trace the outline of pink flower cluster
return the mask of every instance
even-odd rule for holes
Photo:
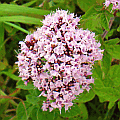
[[[66,110],[73,105],[72,100],[76,99],[76,95],[78,95],[85,90],[89,91],[91,83],[94,83],[94,79],[91,77],[92,71],[91,73],[92,66],[96,60],[102,60],[102,54],[103,50],[100,49],[101,44],[95,40],[95,34],[88,30],[78,29],[78,23],[80,20],[78,17],[74,16],[74,13],[71,14],[64,10],[57,10],[49,15],[45,16],[45,20],[43,20],[43,26],[37,29],[37,31],[30,35],[27,35],[25,40],[19,42],[21,45],[21,51],[18,55],[18,61],[17,63],[19,68],[20,76],[26,83],[32,80],[35,87],[42,91],[40,95],[46,97],[46,101],[44,101],[42,108],[45,112],[49,107],[50,113],[54,108],[58,108],[61,112],[62,107],[64,106]]]
[[[111,4],[113,4],[112,10],[116,10],[116,9],[120,10],[120,0],[106,0],[104,4],[105,4],[106,8],[107,7]]]

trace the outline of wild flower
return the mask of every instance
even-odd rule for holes
[[[120,0],[106,0],[104,4],[105,4],[106,8],[107,7],[111,4],[113,4],[112,10],[120,10]]]
[[[103,50],[99,48],[101,45],[95,38],[95,33],[91,32],[88,30],[79,29],[78,27],[80,19],[72,13],[71,14],[64,10],[57,10],[51,14],[47,15],[43,21],[43,26],[37,29],[37,31],[30,35],[27,35],[25,40],[18,43],[21,44],[21,51],[18,55],[18,62],[17,62],[19,69],[20,77],[24,80],[26,85],[32,79],[34,86],[38,88],[41,92],[40,96],[46,97],[46,101],[44,101],[42,107],[43,111],[47,111],[49,107],[50,113],[54,108],[58,108],[61,112],[61,108],[65,106],[65,111],[73,105],[72,100],[76,99],[76,95],[78,95],[86,89],[88,92],[90,89],[90,84],[95,82],[92,76],[92,71],[91,73],[92,66],[96,60],[101,60],[103,55],[102,54]]]

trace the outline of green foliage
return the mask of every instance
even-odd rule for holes
[[[4,16],[0,17],[0,22],[9,21],[15,22],[19,22],[27,24],[35,24],[38,25],[36,24],[40,25],[41,24],[40,20],[41,22],[41,19],[30,17],[25,16],[21,16],[17,15],[18,16]]]
[[[40,120],[45,120],[47,116],[45,116],[45,115],[42,111],[42,110],[38,108],[37,113],[37,119]],[[52,115],[49,119],[48,117],[48,120],[53,118],[53,117]]]
[[[112,107],[116,104],[114,102],[110,101],[108,107],[108,109],[112,109]]]
[[[0,14],[1,16],[5,15],[3,16],[7,15],[5,16],[10,15],[18,15],[29,16],[39,18],[41,18],[41,14],[42,16],[45,15],[46,15],[50,13],[50,11],[48,10],[41,10],[39,9],[26,7],[17,5],[7,4],[0,4]]]
[[[91,100],[95,97],[95,94],[92,89],[88,92],[86,91],[85,91],[81,94],[79,96],[75,96],[78,98],[73,101],[80,103],[84,103],[87,102]]]
[[[119,53],[120,49],[120,45],[107,45],[106,43],[105,48],[107,51],[112,57],[116,59],[120,59],[120,51]]]
[[[116,16],[120,17],[120,12],[118,12],[117,11]]]
[[[103,87],[101,88],[96,88],[94,89],[96,94],[101,97],[101,95],[104,99],[104,101],[109,101],[116,102],[119,98],[120,96],[119,87]]]
[[[117,29],[118,32],[120,32],[120,25]]]
[[[108,31],[109,31],[109,22],[111,17],[115,17],[107,11],[102,11],[101,16],[101,24],[104,29]]]
[[[91,5],[98,3],[96,4],[100,4],[105,0],[85,0],[87,1],[81,0],[77,0],[77,3],[80,8],[85,12],[91,7],[89,6],[93,6]]]
[[[108,37],[112,36],[116,29],[113,29],[109,31],[105,37],[107,40],[108,38]]]
[[[8,22],[4,22],[4,23],[17,29],[25,33],[29,34],[30,33],[26,30],[14,24]],[[6,19],[6,21],[7,21],[7,20]]]
[[[111,66],[109,71],[108,74],[109,79],[113,81],[114,84],[111,86],[120,86],[120,72],[119,74],[120,69],[120,65],[114,65],[112,66]]]
[[[6,71],[2,71],[1,73],[0,71],[0,75],[3,74],[8,76],[14,80],[18,80],[16,81],[21,80],[21,78],[11,73]]]
[[[120,99],[118,102],[118,107],[120,111]]]
[[[52,120],[50,119],[55,120],[56,120],[56,119],[58,116],[58,112],[57,111],[53,111],[51,112],[47,111],[43,112],[40,108],[34,108],[36,109],[33,109],[37,111],[33,113],[31,117],[32,117],[33,120]]]
[[[111,64],[111,62],[112,58],[110,54],[105,50],[103,56],[103,60],[102,58],[101,64],[102,74],[103,72],[102,77],[104,79],[108,77],[106,77],[110,68]]]
[[[35,0],[28,2],[22,5],[23,6],[28,7],[32,5],[38,1],[39,0]]]
[[[70,118],[74,118],[72,117],[80,115],[80,118],[85,120],[86,119],[88,118],[88,113],[86,107],[83,103],[81,103],[77,104],[79,105],[75,104],[70,108],[72,109],[69,109],[69,110],[65,112],[65,109],[63,108],[62,107],[61,116],[67,118],[65,117]]]
[[[17,82],[17,87],[15,88],[20,88],[26,90],[34,89],[34,85],[29,83],[27,85],[23,84],[25,83],[21,80]]]
[[[24,104],[21,102],[20,102],[17,108],[17,119],[20,120],[27,120],[27,113],[26,109],[25,104]]]
[[[111,39],[107,41],[105,41],[105,44],[108,45],[115,45],[120,42],[120,39],[118,38],[114,38],[116,39]]]
[[[26,97],[26,101],[34,105],[38,105],[38,103],[40,100],[40,98],[36,96],[31,95],[27,95]]]
[[[92,31],[96,31],[98,29],[100,30],[98,32],[99,34],[103,32],[100,24],[100,17],[101,11],[99,11],[95,8],[97,8],[97,5],[94,5],[90,7],[86,12],[86,14],[84,14],[81,18],[80,23],[80,27],[84,29],[88,29]],[[101,8],[102,10],[102,7]],[[95,24],[92,24],[93,23]]]
[[[100,17],[101,17],[101,23],[105,30],[106,29],[108,32],[109,30],[109,21],[106,15],[107,14],[102,13]]]
[[[92,69],[93,74],[94,75],[92,75],[95,80],[94,82],[95,86],[96,87],[101,88],[99,87],[104,87],[104,83],[102,81],[102,74],[103,76],[102,71],[99,65],[97,64],[95,64],[94,67],[93,71]]]
[[[2,22],[0,22],[0,61],[2,58],[3,57],[5,56],[5,47],[3,46],[4,40],[4,27]]]

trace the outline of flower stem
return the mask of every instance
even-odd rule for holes
[[[115,10],[114,15],[114,17],[111,17],[109,23],[109,29],[110,29],[116,16],[116,14],[118,11],[119,10]],[[104,39],[108,32],[106,29],[102,35],[102,39]]]
[[[113,23],[114,19],[114,17],[111,17],[109,23],[109,29],[110,29]],[[106,29],[102,35],[102,39],[104,39],[108,32]]]

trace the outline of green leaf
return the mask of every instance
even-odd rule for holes
[[[118,102],[118,108],[120,111],[120,99]]]
[[[95,104],[91,102],[88,102],[88,104],[92,109],[92,110],[96,111],[96,113],[100,115],[100,113],[98,109],[97,109]]]
[[[104,49],[104,41],[101,36],[101,34],[98,35],[94,38],[101,43],[101,44],[100,48],[103,49]]]
[[[107,40],[108,38],[108,37],[112,36],[115,30],[116,32],[116,29],[115,29],[113,29],[109,31],[105,37]]]
[[[32,113],[33,109],[37,108],[35,107],[37,106],[30,104],[32,103],[28,103],[26,100],[25,103],[24,101],[27,113],[27,120],[29,119]]]
[[[32,112],[32,110],[36,107],[34,106],[30,106],[29,104],[28,108],[26,105],[27,114],[27,118],[29,118]]]
[[[24,102],[27,113],[27,119],[28,119],[32,111],[35,106],[31,106],[33,105],[29,103],[25,101],[26,102]]]
[[[37,114],[38,109],[39,109],[41,108],[34,107],[34,108],[31,113],[31,116],[32,120],[38,120],[37,117],[38,119]]]
[[[4,24],[4,27],[7,32],[10,33],[12,32],[14,28],[13,28],[10,26],[6,24]]]
[[[6,99],[2,98],[4,99],[0,99],[0,103],[4,103],[10,99]],[[5,96],[6,96],[6,92],[5,94],[0,88],[0,95]]]
[[[116,14],[116,16],[120,17],[120,13],[119,10]]]
[[[37,114],[37,116],[38,120],[46,120],[46,116],[45,116],[43,111],[41,110],[43,109],[38,109]]]
[[[93,31],[93,32],[96,31],[97,28],[101,28],[100,19],[100,15],[98,14],[94,16],[91,16],[85,19],[81,19],[80,23],[80,27],[84,29],[87,29]],[[97,18],[97,22],[96,20]]]
[[[82,118],[87,119],[88,118],[88,114],[86,106],[84,104],[80,103],[81,104],[76,105],[78,104],[74,104],[71,108],[72,109],[70,109],[65,112],[65,110],[63,107],[61,111],[61,116],[67,118],[65,117],[72,118],[75,116],[81,115],[79,116]]]
[[[22,80],[21,80],[17,82],[16,85],[24,85],[24,81]]]
[[[86,11],[84,15],[82,15],[82,19],[89,18],[87,17],[93,16],[99,13],[100,12],[96,10],[96,5],[91,5],[93,6],[89,6],[91,7]]]
[[[107,100],[103,97],[105,96],[98,96],[99,98],[99,100],[101,103],[106,101]]]
[[[95,88],[94,90],[97,95],[103,97],[104,99],[104,101],[109,101],[116,102],[120,97],[120,87],[104,87],[102,88]]]
[[[56,120],[64,120],[64,118],[63,118],[59,116],[58,116]],[[69,118],[69,120],[70,120],[70,119]]]
[[[26,109],[22,102],[20,102],[17,108],[17,113],[16,111],[17,115],[17,119],[20,120],[27,120],[27,114]]]
[[[7,75],[8,76],[14,80],[18,80],[17,81],[21,80],[21,78],[11,73],[6,71],[2,71],[1,73],[0,71],[0,75],[3,74]]]
[[[48,111],[43,111],[40,107],[37,112],[37,119],[40,120],[56,120],[56,119],[58,116],[60,114],[58,108],[56,111],[56,109],[50,112],[49,113],[49,109]]]
[[[117,29],[118,32],[120,32],[120,24],[119,27]]]
[[[115,21],[116,24],[120,25],[120,17],[115,17],[114,21]]]
[[[101,29],[100,32],[102,31],[102,28],[100,22],[100,16],[101,12],[96,10],[95,7],[96,9],[96,5],[92,5],[94,6],[91,6],[89,10],[81,17],[80,23],[80,27],[84,29],[88,29],[92,31],[95,31],[95,33],[97,29],[98,31],[98,28]]]
[[[0,108],[2,108],[0,111],[0,115],[1,117],[3,113],[4,115],[5,110],[7,110],[9,106],[9,102],[5,102],[4,104],[0,104]]]
[[[115,39],[111,39],[107,41],[105,41],[105,44],[110,45],[115,45],[120,42],[120,39],[118,38],[113,38]]]
[[[113,4],[110,4],[107,9],[111,12],[113,12],[112,7],[113,9]]]
[[[26,90],[34,89],[34,85],[29,83],[26,85],[25,86],[24,81],[21,80],[17,82],[17,85],[19,85],[15,88],[20,88]]]
[[[44,58],[41,58],[41,61],[46,61],[44,62],[48,61]]]
[[[111,108],[113,109],[108,109],[105,115],[104,120],[111,120],[111,119],[114,114],[116,108],[116,104]]]
[[[95,87],[102,88],[100,87],[104,87],[104,86],[102,78],[102,71],[99,65],[97,64],[95,64],[93,69],[92,72],[93,73],[92,76],[94,79],[94,80]]]
[[[0,98],[0,103],[4,103],[3,104],[7,103],[7,101],[10,101],[10,103],[16,106],[18,105],[16,102],[8,98],[9,99],[5,98],[7,99],[3,98],[1,100]],[[7,96],[6,92],[5,94],[0,88],[0,95],[5,96]]]
[[[29,17],[25,16],[21,16],[17,15],[18,16],[6,16],[0,17],[0,22],[10,21],[13,22],[19,22],[27,24],[32,24],[39,25],[43,24],[41,23],[41,19],[37,18]]]
[[[20,88],[25,90],[34,89],[34,86],[31,84],[26,85],[28,86],[24,85],[20,85],[15,88]]]
[[[2,59],[5,55],[5,47],[3,46],[4,40],[4,29],[3,22],[0,22],[0,60],[2,60]]]
[[[8,22],[4,22],[4,23],[13,27],[27,34],[29,34],[31,33],[26,30],[14,24]]]
[[[87,102],[93,99],[95,95],[95,94],[91,88],[89,92],[86,91],[79,95],[80,96],[75,96],[77,97],[74,101],[74,102],[83,103]]]
[[[0,55],[2,52],[2,55],[0,57],[0,61],[2,58],[2,56],[4,56],[5,52],[4,48],[5,46],[4,47],[5,43],[10,39],[8,38],[6,39],[2,42],[2,38],[0,41],[1,41],[0,48]],[[3,50],[4,50],[4,51],[3,52]],[[6,58],[3,58],[4,59]]]
[[[101,35],[103,33],[103,29],[98,27],[96,27],[94,31],[96,35],[100,35],[99,34]]]
[[[103,79],[106,78],[107,75],[111,65],[112,58],[110,54],[106,52],[108,51],[105,50],[103,56],[101,63],[101,67],[103,72]]]
[[[112,109],[113,105],[114,107],[115,102],[111,102],[111,100],[108,105],[108,108],[109,110]]]
[[[53,2],[58,3],[62,2],[63,4],[65,0],[59,0],[61,1],[57,0],[53,0]]]
[[[77,0],[77,3],[81,10],[82,9],[85,13],[93,4],[97,4],[95,3],[101,1],[99,0],[85,0],[87,1],[81,0]]]
[[[27,7],[30,6],[38,1],[39,0],[35,0],[28,2],[24,4],[21,5]]]
[[[109,31],[109,22],[108,18],[105,13],[102,13],[100,17],[101,19],[101,24],[105,30]]]
[[[80,109],[80,118],[84,119],[82,120],[88,119],[88,112],[86,107],[85,104],[80,104],[78,105]]]
[[[49,2],[49,6],[50,8],[56,5],[54,3],[53,1],[54,0],[52,0]]]
[[[46,99],[47,98],[43,96],[37,97],[41,94],[41,90],[40,92],[37,87],[36,90],[34,87],[34,90],[32,89],[29,90],[29,93],[33,96],[37,98],[35,99],[40,99],[41,101],[45,101]]]
[[[26,97],[26,101],[34,105],[38,105],[39,100],[40,102],[40,97],[35,96],[31,95],[27,95]]]
[[[0,60],[0,71],[5,69],[6,67],[6,65],[2,62]]]
[[[33,90],[29,90],[29,92],[32,96],[36,96],[36,97],[40,95],[41,91],[37,90],[39,89],[37,88]]]
[[[12,15],[10,16],[15,15],[31,16],[32,17],[41,18],[41,14],[42,16],[45,15],[46,15],[50,13],[50,12],[51,11],[38,9],[27,7],[22,6],[18,5],[6,4],[0,4],[0,15],[5,15],[3,16]]]
[[[106,43],[105,47],[106,51],[114,58],[116,59],[120,59],[120,45],[107,45]]]
[[[46,5],[46,7],[48,9],[48,7],[52,7],[50,9],[54,10],[54,11],[56,11],[56,9],[60,8],[59,9],[69,10],[72,13],[75,11],[75,4],[74,3],[75,1],[73,1],[71,0],[70,2],[69,0],[61,0],[60,2],[59,0],[55,0],[55,3],[57,3],[57,4],[52,4],[52,6],[50,5],[50,2],[49,3],[46,1],[48,5]],[[47,6],[49,6],[47,7]],[[52,0],[51,0],[52,1]],[[59,2],[58,1],[59,1]],[[58,2],[58,3],[57,2]],[[63,4],[64,4],[64,5]]]
[[[120,86],[120,65],[115,65],[111,66],[108,74],[109,80],[113,81],[114,84],[112,85],[116,86]]]

